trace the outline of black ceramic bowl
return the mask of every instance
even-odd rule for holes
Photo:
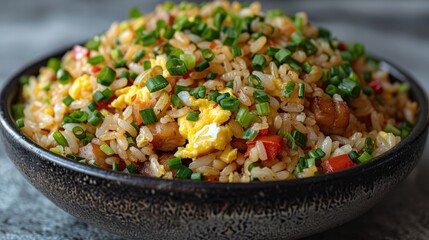
[[[160,179],[117,173],[81,164],[54,154],[38,146],[18,130],[11,116],[11,106],[20,90],[18,79],[23,74],[37,74],[40,67],[46,64],[47,57],[20,72],[6,82],[1,91],[0,109],[1,135],[7,153],[19,170],[33,185],[58,206],[79,219],[116,234],[132,238],[172,238],[183,239],[191,237],[204,239],[241,238],[268,239],[287,238],[297,238],[323,231],[351,220],[369,209],[410,173],[421,156],[425,144],[428,127],[428,107],[427,96],[412,78],[398,68],[386,62],[381,63],[384,68],[390,71],[392,77],[395,81],[408,82],[411,86],[411,95],[419,104],[418,120],[410,135],[388,152],[364,164],[339,172],[303,179],[265,183],[257,182],[249,184],[196,182]],[[54,55],[61,56],[64,51]]]

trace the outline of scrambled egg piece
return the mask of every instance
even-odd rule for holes
[[[175,155],[176,157],[187,158],[192,158],[194,159],[199,156],[210,153],[214,150],[223,150],[228,145],[232,138],[232,132],[229,126],[220,126],[230,119],[231,113],[230,111],[224,110],[219,106],[215,107],[215,103],[206,99],[201,99],[195,100],[195,98],[191,96],[190,100],[193,105],[199,108],[200,114],[198,120],[194,122],[192,121],[186,120],[186,116],[180,117],[178,120],[180,134],[188,140],[188,144],[184,147],[179,148]]]
[[[233,160],[237,159],[237,155],[238,151],[235,147],[234,150],[231,145],[228,145],[225,149],[220,156],[220,160],[221,160],[228,164],[232,162]]]
[[[81,99],[85,99],[90,100],[90,99],[92,95],[92,87],[89,79],[89,75],[83,75],[75,80],[72,85],[69,89],[69,95],[75,100]]]
[[[136,102],[149,102],[150,100],[150,93],[148,89],[146,87],[140,88],[137,86],[133,85],[133,86],[126,87],[115,91],[115,94],[117,97],[111,104],[112,107],[121,110],[130,105]]]

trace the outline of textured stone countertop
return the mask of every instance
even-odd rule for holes
[[[429,1],[311,1],[264,1],[264,8],[281,8],[290,14],[299,11],[308,11],[311,22],[330,28],[340,39],[364,42],[368,51],[392,61],[413,74],[429,93],[428,69],[429,57]],[[72,1],[42,0],[35,1],[15,0],[0,2],[0,84],[4,82],[9,76],[25,65],[55,50],[83,40],[109,27],[113,20],[126,18],[129,7],[138,6],[147,11],[153,8],[157,1],[114,1],[76,0]],[[35,189],[19,174],[14,166],[1,148],[0,153],[0,239],[119,239],[118,237],[77,220],[57,207]],[[426,149],[420,163],[410,176],[369,212],[344,225],[307,239],[429,239],[429,145]]]

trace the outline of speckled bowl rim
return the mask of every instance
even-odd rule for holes
[[[281,181],[242,183],[197,182],[196,181],[176,180],[163,179],[115,172],[79,163],[69,159],[57,155],[39,146],[17,128],[11,116],[11,104],[17,93],[19,87],[18,78],[23,75],[44,63],[51,57],[60,57],[73,47],[67,47],[37,60],[18,71],[2,84],[0,91],[0,122],[7,132],[14,137],[20,138],[20,145],[28,151],[40,155],[44,159],[68,169],[95,177],[114,181],[118,181],[124,184],[135,186],[142,186],[168,192],[188,192],[197,189],[204,189],[209,191],[211,189],[222,189],[228,192],[236,190],[256,190],[278,188],[287,188],[288,186],[305,185],[313,184],[319,182],[326,182],[341,181],[351,175],[360,175],[371,169],[384,165],[404,147],[414,143],[420,136],[424,134],[428,126],[429,119],[428,110],[428,98],[422,87],[417,83],[415,79],[395,65],[385,60],[380,60],[380,66],[384,69],[388,70],[391,76],[402,82],[409,82],[411,89],[410,94],[419,105],[419,109],[417,123],[409,135],[397,145],[387,152],[370,160],[366,163],[338,172],[306,178]]]

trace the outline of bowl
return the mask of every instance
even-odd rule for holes
[[[11,114],[11,106],[18,96],[20,89],[18,78],[25,74],[37,74],[40,67],[44,65],[50,57],[62,56],[66,49],[32,64],[12,77],[4,84],[0,94],[0,107],[1,137],[7,154],[27,180],[55,204],[78,219],[118,235],[130,238],[213,238],[294,239],[317,233],[342,224],[360,215],[372,207],[409,174],[420,158],[425,145],[428,128],[428,102],[426,94],[413,78],[397,67],[385,61],[381,61],[381,67],[389,71],[394,81],[407,82],[411,85],[411,97],[419,103],[418,120],[410,135],[389,151],[364,164],[338,172],[309,178],[274,182],[257,182],[249,184],[237,183],[218,183],[169,180],[119,173],[81,164],[54,154],[37,145],[16,127]]]

